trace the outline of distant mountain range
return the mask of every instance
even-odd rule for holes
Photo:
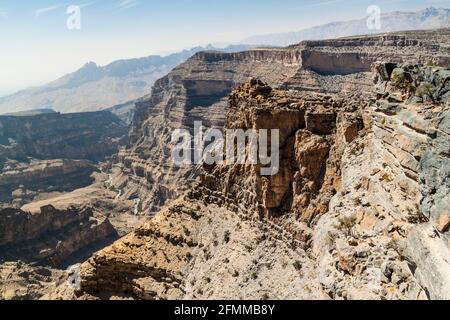
[[[93,62],[88,63],[78,70],[43,86],[26,89],[14,94],[0,98],[0,114],[13,113],[38,109],[50,109],[64,113],[95,111],[109,109],[116,110],[115,105],[128,104],[132,101],[150,93],[153,85],[156,80],[164,76],[175,67],[185,61],[199,51],[211,50],[220,50],[212,46],[206,47],[197,47],[177,53],[162,57],[157,55],[136,59],[120,60],[111,63],[105,66],[99,66]],[[219,49],[225,51],[237,51],[246,50],[250,46],[240,45]]]
[[[350,36],[401,31],[427,29],[432,29],[450,27],[450,9],[444,9],[428,8],[417,12],[396,12],[386,13],[381,15],[381,29],[369,29],[367,25],[367,18],[349,21],[335,22],[302,30],[297,32],[280,33],[254,36],[243,40],[242,43],[253,45],[287,46],[298,43],[304,40],[318,40],[329,39]]]

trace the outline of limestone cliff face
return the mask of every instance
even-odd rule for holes
[[[176,68],[167,76],[156,82],[151,97],[138,104],[133,125],[131,130],[129,146],[119,152],[118,163],[115,167],[113,183],[116,188],[122,190],[121,197],[141,200],[143,210],[147,213],[155,212],[168,201],[175,198],[188,188],[199,174],[194,168],[176,168],[171,162],[171,136],[174,129],[181,128],[193,131],[195,121],[202,121],[205,127],[222,127],[225,120],[227,105],[227,97],[234,86],[250,76],[257,75],[272,84],[276,84],[293,75],[299,64],[296,50],[256,50],[239,53],[229,53],[209,52],[199,53],[185,63]]]
[[[71,191],[88,185],[93,182],[92,173],[98,170],[96,165],[92,162],[85,160],[34,160],[29,163],[20,163],[9,161],[6,163],[0,175],[0,201],[6,203],[10,203],[15,206],[19,207],[31,201],[36,197],[45,193]]]
[[[11,206],[19,207],[24,204],[51,192],[67,192],[79,188],[87,186],[93,182],[91,174],[98,170],[95,163],[117,152],[120,146],[126,143],[127,137],[127,129],[125,124],[115,116],[106,111],[102,112],[71,114],[48,113],[32,115],[14,116],[0,116],[0,201]]]
[[[449,67],[450,60],[449,57],[450,52],[448,48],[445,44],[450,34],[448,30],[437,31],[407,32],[391,34],[347,38],[319,41],[306,41],[300,44],[301,52],[301,59],[303,67],[315,71],[320,74],[333,75],[340,74],[342,75],[360,72],[369,72],[372,64],[377,61],[381,61],[404,62],[413,61],[424,64],[431,63],[442,66]]]
[[[41,207],[40,212],[31,213],[16,209],[5,209],[0,212],[0,261],[18,261],[39,262],[45,265],[60,266],[66,266],[72,256],[91,246],[95,249],[95,245],[100,243],[107,244],[118,235],[107,218],[95,212],[90,207],[80,208],[71,207],[64,210],[58,210],[51,206]]]
[[[449,274],[448,167],[449,155],[448,116],[449,106],[448,69],[390,63],[373,65],[376,86],[373,95],[362,100],[355,96],[329,96],[272,89],[263,82],[253,80],[234,91],[229,98],[230,110],[225,124],[227,128],[280,129],[281,153],[281,170],[276,176],[261,177],[258,165],[206,166],[200,183],[188,193],[135,232],[96,254],[82,266],[82,293],[104,298],[117,296],[144,299],[191,298],[316,298],[351,299],[449,299]]]
[[[2,162],[6,159],[22,160],[32,158],[43,160],[56,159],[83,159],[96,161],[101,160],[117,151],[119,145],[124,142],[127,130],[126,126],[115,116],[106,111],[101,112],[70,114],[62,114],[54,113],[32,116],[0,116],[0,158]]]
[[[150,96],[138,104],[131,131],[129,145],[119,152],[113,171],[113,186],[121,192],[121,197],[128,199],[139,199],[144,214],[154,213],[170,200],[174,199],[189,188],[201,170],[197,167],[183,168],[174,167],[170,160],[171,136],[174,129],[183,128],[192,131],[194,121],[201,121],[205,127],[223,127],[228,110],[227,95],[237,86],[250,77],[255,76],[273,86],[291,90],[338,94],[342,92],[364,95],[371,91],[371,82],[370,73],[372,64],[380,59],[396,62],[412,61],[448,66],[450,62],[447,58],[449,54],[448,47],[444,45],[448,41],[449,30],[443,30],[432,32],[411,32],[321,41],[307,41],[295,46],[279,49],[260,49],[236,53],[202,52],[195,55],[185,63],[176,68],[167,76],[157,81]]]

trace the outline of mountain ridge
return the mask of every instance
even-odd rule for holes
[[[410,30],[431,29],[441,28],[450,26],[450,9],[430,7],[416,12],[409,12],[395,11],[382,14],[381,19],[382,28],[378,30],[369,30],[367,27],[367,17],[345,21],[338,21],[320,25],[294,32],[286,32],[252,36],[241,41],[241,43],[245,43],[251,45],[263,45],[286,46],[298,43],[305,40],[318,40],[333,39],[343,37],[390,32],[394,32]],[[398,20],[403,17],[410,18],[406,21]]]
[[[221,50],[209,45],[204,47],[195,47],[165,56],[155,55],[139,58],[117,60],[103,66],[99,66],[94,62],[88,62],[79,69],[41,86],[28,88],[6,96],[0,97],[0,113],[9,113],[25,111],[36,109],[52,109],[59,112],[67,113],[105,110],[134,100],[149,94],[155,81],[164,76],[175,67],[186,60],[199,51],[210,50],[237,51],[248,49],[248,46],[240,45],[230,46]]]

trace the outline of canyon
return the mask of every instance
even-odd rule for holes
[[[15,202],[19,206],[47,193],[66,192],[90,185],[94,180],[90,177],[92,173],[99,171],[97,163],[116,153],[120,146],[125,144],[127,140],[127,126],[118,118],[108,111],[101,112],[69,114],[47,113],[32,115],[0,116],[0,198],[3,204]]]
[[[241,52],[199,52],[155,83],[151,94],[138,101],[126,144],[94,170],[92,185],[30,202],[19,208],[6,208],[0,212],[0,297],[7,299],[411,299],[450,299],[450,273],[449,159],[450,155],[450,29],[417,31],[304,42],[284,48],[253,49]],[[192,133],[196,120],[211,128],[280,130],[280,171],[274,176],[260,176],[260,164],[175,166],[171,159],[173,129],[185,129]],[[79,167],[89,166],[89,151],[81,149],[85,156]],[[7,178],[13,182],[21,172],[20,166]],[[69,280],[74,273],[77,277],[77,286]],[[35,278],[32,285],[26,281],[26,275]],[[39,181],[51,171],[43,169]],[[70,164],[76,165],[69,149]]]

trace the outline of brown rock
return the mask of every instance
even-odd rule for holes
[[[437,228],[439,232],[444,233],[445,233],[450,230],[450,214],[446,212],[441,215],[437,224]]]

